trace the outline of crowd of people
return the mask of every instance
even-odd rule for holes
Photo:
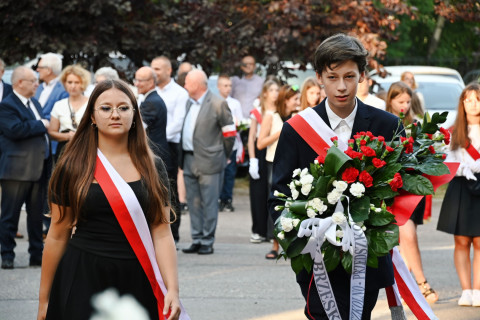
[[[75,313],[81,319],[92,313],[88,298],[110,286],[134,295],[147,310],[152,318],[159,318],[160,313],[169,314],[169,319],[188,319],[179,302],[176,260],[182,211],[189,211],[191,244],[181,250],[186,254],[210,255],[214,253],[215,235],[219,211],[235,212],[233,191],[238,163],[244,162],[248,153],[250,204],[252,221],[250,243],[272,242],[272,248],[264,257],[275,260],[279,254],[279,245],[273,234],[274,220],[279,214],[273,210],[272,190],[279,190],[287,194],[292,170],[305,167],[316,158],[312,149],[293,132],[287,121],[305,108],[313,108],[340,138],[346,141],[354,134],[353,128],[371,131],[388,139],[397,125],[397,117],[402,116],[404,126],[423,120],[426,107],[423,96],[416,89],[414,74],[407,72],[384,93],[371,94],[372,82],[366,69],[366,51],[356,39],[346,36],[334,36],[321,44],[315,55],[316,77],[307,78],[300,88],[284,83],[273,75],[264,79],[257,74],[255,57],[247,55],[241,61],[242,76],[218,75],[218,96],[209,89],[207,74],[187,62],[181,64],[175,77],[172,62],[167,56],[159,56],[135,72],[134,87],[120,79],[115,69],[108,67],[99,68],[93,76],[79,64],[62,67],[62,59],[54,53],[43,54],[34,69],[20,65],[12,73],[12,87],[2,81],[0,87],[0,176],[1,193],[0,237],[2,269],[13,269],[19,218],[22,206],[26,208],[30,266],[42,266],[39,319],[62,319]],[[461,163],[445,194],[437,229],[455,235],[454,259],[462,290],[459,306],[480,306],[480,218],[475,213],[480,207],[480,195],[469,191],[469,184],[480,176],[480,86],[472,83],[462,91],[447,160]],[[417,235],[417,226],[422,224],[428,199],[423,199],[405,224],[400,227],[400,251],[427,301],[434,304],[440,297],[427,281],[423,270]],[[379,280],[367,283],[364,313],[369,314],[375,304],[379,289],[392,283],[391,262],[386,258],[379,260]],[[304,270],[296,276],[304,297],[312,304],[305,314],[310,319],[323,319],[325,313],[314,286],[309,285],[311,275]],[[336,297],[345,297],[347,315],[349,282],[338,280],[346,277],[342,268],[329,274],[339,282],[332,287]],[[248,139],[243,140],[237,129],[246,118],[250,121]],[[121,277],[131,277],[136,286],[122,286]],[[126,202],[123,208],[114,205],[113,194]],[[147,276],[150,271],[162,274],[158,283]],[[152,236],[144,241],[141,232],[144,225]],[[137,249],[131,244],[141,238],[142,245]],[[0,59],[0,79],[5,67],[4,62]],[[469,254],[472,246],[474,251],[473,266]],[[340,51],[346,59],[334,60]],[[344,47],[355,46],[353,53]],[[133,217],[129,220],[124,217],[125,212]],[[107,168],[104,175],[98,168]],[[122,183],[116,184],[117,175]]]

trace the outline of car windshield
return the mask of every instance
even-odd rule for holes
[[[452,109],[456,109],[460,95],[461,95],[462,89],[460,85],[449,83],[424,82],[419,84],[418,90],[423,94],[425,101],[425,107],[430,110]]]

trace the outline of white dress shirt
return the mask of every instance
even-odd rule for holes
[[[338,138],[347,144],[351,136],[354,122],[357,111],[357,100],[355,100],[355,106],[353,110],[347,117],[343,119],[334,113],[331,109],[328,103],[328,97],[325,103],[326,107],[326,111],[332,130],[337,134]]]
[[[185,116],[186,110],[186,104],[189,98],[188,92],[184,88],[178,85],[172,78],[169,83],[162,88],[156,87],[156,91],[164,101],[166,105],[167,111],[167,123],[166,134],[168,142],[179,143],[180,141],[180,136]]]
[[[2,81],[1,80],[0,78],[0,100],[1,100],[3,96],[4,86]]]
[[[185,123],[183,127],[183,135],[182,146],[183,150],[188,151],[194,151],[193,144],[193,136],[195,128],[196,121],[202,104],[205,98],[206,92],[196,101],[192,99],[190,99],[192,102],[190,109],[185,119]]]
[[[49,82],[48,84],[44,82],[42,85],[44,89],[43,89],[38,100],[42,107],[44,107],[57,82],[59,81],[59,78],[57,77]]]

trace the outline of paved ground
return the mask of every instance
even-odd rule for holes
[[[270,243],[254,244],[249,243],[251,221],[249,208],[248,191],[243,181],[238,182],[239,187],[235,189],[234,204],[236,211],[232,213],[220,213],[215,250],[215,254],[209,256],[187,255],[179,252],[179,275],[182,301],[193,320],[304,320],[303,311],[304,302],[296,283],[288,262],[282,261],[275,262],[266,260],[263,255],[270,250]],[[471,320],[480,318],[480,308],[460,307],[456,305],[460,290],[453,263],[453,237],[435,230],[441,199],[435,199],[432,221],[419,228],[420,245],[424,262],[424,269],[429,281],[440,295],[440,301],[432,306],[439,319]],[[28,268],[27,240],[19,240],[16,251],[15,270],[0,270],[0,320],[25,320],[35,319],[36,315],[40,268]],[[389,320],[389,312],[384,293],[382,291],[373,315],[373,320]],[[189,231],[189,214],[182,216],[181,237],[180,248],[186,247],[190,244]],[[23,212],[19,231],[26,235],[25,216]],[[408,319],[416,319],[407,310]]]

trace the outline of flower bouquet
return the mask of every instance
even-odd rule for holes
[[[387,255],[398,243],[398,227],[391,209],[395,197],[404,192],[419,195],[434,194],[434,187],[427,176],[440,176],[449,173],[449,168],[443,163],[446,156],[440,149],[449,142],[450,132],[438,126],[446,120],[447,112],[439,114],[435,113],[431,118],[426,114],[422,123],[409,124],[405,129],[401,124],[402,114],[393,140],[387,143],[382,135],[377,137],[370,132],[359,132],[348,143],[348,147],[344,152],[339,149],[336,137],[332,138],[333,144],[324,155],[320,155],[308,168],[294,170],[290,185],[291,197],[275,191],[274,195],[285,203],[274,209],[283,211],[275,224],[275,235],[284,251],[279,255],[291,259],[292,269],[297,273],[304,269],[311,272],[315,259],[322,258],[327,272],[336,268],[340,263],[347,272],[352,273],[356,252],[361,252],[367,266],[378,268],[378,258]]]
[[[251,119],[249,118],[245,118],[247,119],[242,119],[238,121],[237,120],[236,126],[237,132],[241,133],[239,132],[245,131],[249,129],[251,124]]]

